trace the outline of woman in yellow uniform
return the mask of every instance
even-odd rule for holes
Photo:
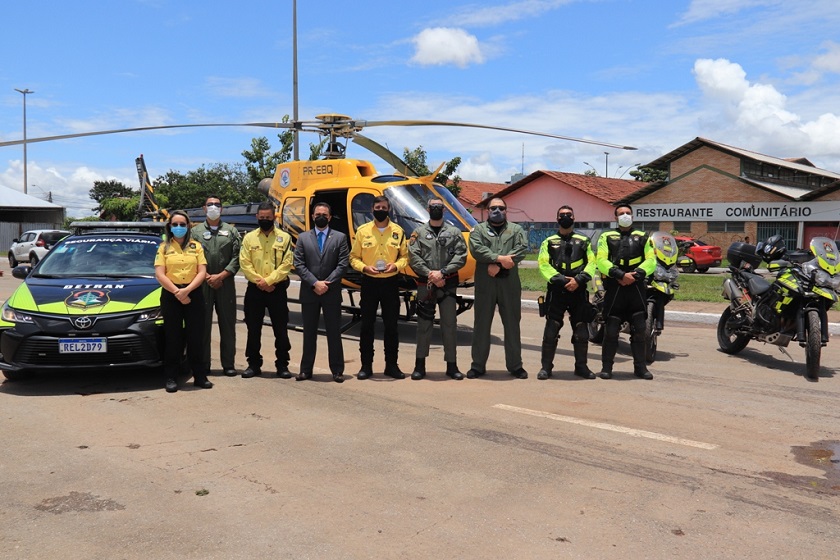
[[[185,342],[186,342],[188,360],[192,370],[195,387],[210,389],[213,385],[205,376],[209,365],[203,363],[202,342],[205,316],[203,292],[201,288],[206,276],[206,261],[201,244],[189,237],[190,223],[187,214],[182,211],[173,211],[166,225],[166,239],[160,245],[154,262],[156,277],[162,287],[161,296],[161,311],[164,321],[164,372],[166,376],[166,392],[174,392],[178,390],[177,377]]]

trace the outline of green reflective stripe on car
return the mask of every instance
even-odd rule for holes
[[[161,288],[157,288],[151,292],[139,302],[136,305],[136,309],[154,308],[160,306]]]
[[[9,306],[22,311],[37,311],[38,307],[28,286],[24,283],[18,287],[18,288],[7,301]]]

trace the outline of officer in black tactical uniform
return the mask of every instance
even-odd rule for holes
[[[557,216],[560,232],[547,238],[541,245],[538,260],[540,273],[548,283],[545,304],[546,323],[542,343],[541,368],[536,378],[544,380],[552,376],[553,360],[556,353],[560,330],[563,324],[563,317],[568,310],[573,331],[572,340],[575,359],[574,374],[585,379],[594,379],[596,375],[587,367],[588,337],[588,323],[594,319],[594,309],[588,300],[587,285],[596,270],[595,259],[589,238],[574,231],[574,211],[569,205],[563,205],[558,209]]]
[[[596,259],[597,267],[602,275],[605,291],[603,306],[603,315],[605,319],[604,336],[602,344],[602,370],[599,376],[603,379],[611,379],[614,359],[617,350],[619,333],[623,321],[629,321],[631,328],[631,346],[635,376],[645,379],[652,379],[652,374],[647,370],[645,356],[646,288],[645,277],[654,272],[656,266],[655,253],[646,232],[633,228],[633,213],[630,205],[618,205],[615,210],[618,228],[603,233],[599,238]]]

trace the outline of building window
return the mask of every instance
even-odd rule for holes
[[[707,232],[711,233],[728,232],[734,232],[743,233],[745,230],[745,222],[741,221],[732,221],[728,222],[707,222]]]
[[[674,221],[672,229],[682,234],[689,234],[691,231],[691,222],[679,221]]]

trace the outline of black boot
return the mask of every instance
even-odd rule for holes
[[[416,358],[415,368],[411,375],[411,380],[420,380],[424,378],[426,374],[425,363],[425,358]]]
[[[605,323],[604,330],[604,337],[602,343],[602,368],[599,375],[603,379],[611,379],[614,359],[618,346],[618,339],[621,326],[621,318],[614,316],[608,316]]]
[[[537,375],[537,379],[542,380],[546,380],[552,376],[553,366],[553,362],[557,349],[560,325],[558,321],[548,318],[545,326],[541,349],[541,368]]]
[[[372,375],[372,364],[368,363],[363,363],[357,375],[357,380],[364,380],[370,378]]]
[[[384,375],[396,379],[404,379],[405,375],[399,368],[398,364],[395,362],[391,363],[387,363],[384,371]]]
[[[464,379],[463,373],[459,370],[456,362],[447,362],[446,375],[450,377],[455,380],[460,380]]]
[[[648,380],[653,379],[653,374],[646,368],[646,344],[645,329],[646,315],[644,312],[634,313],[631,319],[631,333],[630,342],[633,359],[634,375],[637,377]]]
[[[595,379],[595,374],[589,369],[587,364],[588,344],[588,334],[589,336],[588,325],[582,322],[576,325],[572,340],[575,360],[574,375],[587,379]]]

